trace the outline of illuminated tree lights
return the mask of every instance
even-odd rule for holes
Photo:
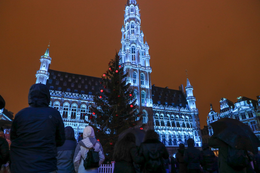
[[[100,89],[93,99],[94,103],[90,109],[97,114],[95,116],[93,113],[92,125],[95,126],[96,138],[102,139],[101,143],[106,154],[106,158],[110,160],[112,159],[112,156],[114,145],[118,139],[118,135],[127,128],[132,127],[136,125],[136,121],[138,116],[136,103],[136,99],[132,97],[133,91],[130,87],[130,85],[125,82],[126,80],[127,74],[124,74],[124,68],[119,68],[119,56],[116,54],[115,58],[110,61],[108,69],[110,69],[103,78],[102,84],[105,89]]]

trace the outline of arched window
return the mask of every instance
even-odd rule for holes
[[[141,94],[141,103],[144,104],[145,104],[145,101],[146,95],[145,91],[142,91]]]
[[[73,105],[71,109],[71,119],[76,119],[77,106],[75,105]]]
[[[137,99],[137,97],[138,93],[136,89],[134,91],[134,98]]]
[[[159,121],[160,120],[156,120],[156,126],[160,126]]]
[[[132,62],[136,61],[135,60],[135,47],[133,46],[132,45],[131,50]]]
[[[183,127],[185,128],[185,123],[183,121],[182,126]]]
[[[133,84],[137,84],[136,83],[137,74],[134,70],[133,75]]]
[[[180,127],[180,123],[178,121],[177,123],[177,127]]]
[[[175,127],[175,122],[172,122],[172,127]]]
[[[162,142],[165,146],[166,144],[166,139],[165,134],[162,134]]]
[[[170,123],[171,122],[167,121],[167,126],[170,127],[171,127]]]
[[[81,105],[80,112],[80,120],[84,120],[84,118],[86,114],[87,110],[86,112],[86,105],[82,104],[84,105]]]
[[[69,104],[64,103],[66,104],[63,106],[63,112],[62,116],[63,118],[67,118],[68,116]]]
[[[142,72],[140,77],[141,81],[141,85],[144,85],[144,82],[145,78],[143,73]]]
[[[148,116],[146,110],[141,111],[143,112],[143,124],[147,124],[148,120]]]
[[[169,140],[168,145],[172,145],[172,142],[171,135],[169,135],[169,139],[168,142]]]
[[[161,126],[165,126],[165,125],[164,121],[161,121]]]
[[[189,123],[186,124],[187,128],[191,128],[190,127]]]
[[[60,106],[60,102],[59,101],[55,101],[53,107],[54,108],[58,110],[59,110]]]
[[[134,34],[134,23],[131,23],[131,34]]]

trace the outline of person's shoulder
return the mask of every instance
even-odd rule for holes
[[[24,108],[17,113],[16,114],[14,118],[16,118],[16,119],[24,115],[29,111],[30,111],[30,107],[25,107],[27,108]]]
[[[54,116],[58,116],[59,115],[60,117],[60,112],[56,109],[51,107],[47,107],[46,109],[50,114],[51,112]]]

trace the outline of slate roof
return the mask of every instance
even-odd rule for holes
[[[90,76],[75,74],[71,73],[58,71],[49,69],[49,71],[50,75],[46,85],[52,90],[56,90],[65,92],[69,92],[83,94],[88,94],[92,95],[99,91],[102,87],[103,86],[99,83],[103,80],[100,78]],[[166,88],[158,87],[154,85],[152,87],[152,96],[153,102],[154,104],[165,105],[173,106],[186,107],[187,103],[185,94],[180,90],[175,90]]]
[[[173,106],[186,107],[187,103],[185,94],[180,90],[176,90],[170,89],[167,87],[164,88],[153,85],[152,88],[152,94],[153,104],[159,104]]]
[[[58,71],[49,69],[49,74],[50,72],[49,78],[46,85],[52,90],[56,90],[60,91],[76,93],[84,94],[88,94],[90,95],[94,94],[99,91],[102,87],[103,86],[99,83],[103,80],[100,78],[89,76],[76,74]]]

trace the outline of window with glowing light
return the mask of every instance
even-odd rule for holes
[[[143,91],[141,93],[141,103],[144,104],[145,104],[146,93],[147,92]]]
[[[69,105],[67,104],[66,103],[63,107],[63,112],[62,116],[63,118],[67,118],[68,116]]]
[[[147,124],[148,120],[148,116],[146,110],[141,111],[143,112],[143,124]]]
[[[134,34],[134,23],[131,23],[131,34]]]
[[[140,77],[141,83],[141,85],[144,85],[144,82],[145,78],[143,73],[142,72]]]
[[[54,102],[53,108],[57,109],[58,110],[59,110],[60,104],[57,100],[56,102]]]
[[[73,105],[71,109],[71,119],[76,119],[77,106],[75,105]]]
[[[133,45],[131,48],[131,54],[133,63],[135,60],[135,47]]]
[[[136,83],[137,74],[134,70],[133,75],[133,84],[137,84]]]
[[[80,120],[84,120],[84,119],[86,112],[86,105],[81,105],[80,112]]]

